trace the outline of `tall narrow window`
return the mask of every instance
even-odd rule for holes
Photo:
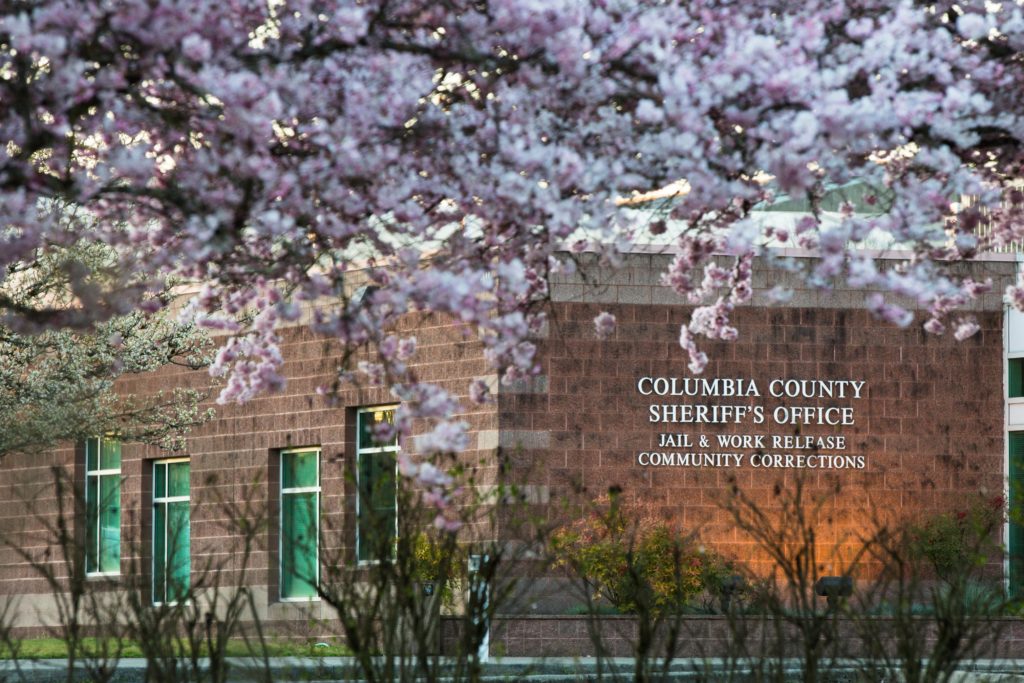
[[[1021,521],[1024,510],[1024,432],[1008,432],[1009,469],[1009,528],[1008,541],[1010,592],[1013,597],[1024,597],[1024,525]]]
[[[385,434],[394,430],[381,429],[378,425],[386,423],[393,426],[395,407],[387,407],[360,409],[357,414],[356,511],[356,560],[363,562],[380,560],[391,556],[394,551],[394,541],[397,534],[396,476],[396,461],[398,450],[397,434]]]
[[[1008,379],[1007,383],[1008,393],[1008,398],[1019,398],[1024,397],[1024,358],[1010,358],[1008,361]]]
[[[182,459],[157,461],[153,463],[153,554],[153,600],[154,604],[175,603],[186,598],[190,587],[190,461]]]
[[[284,450],[280,457],[281,464],[280,563],[280,598],[285,599],[307,599],[315,597],[319,570],[318,550],[320,481],[319,476],[319,449],[307,449]]]
[[[86,470],[85,493],[86,520],[85,551],[86,573],[93,575],[114,575],[120,573],[121,509],[120,503],[121,481],[121,444],[113,438],[86,439]]]

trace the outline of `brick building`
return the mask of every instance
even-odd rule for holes
[[[561,501],[598,496],[613,486],[694,530],[725,555],[763,563],[719,506],[720,495],[734,486],[769,505],[775,486],[802,477],[812,490],[829,493],[830,525],[821,538],[838,544],[875,514],[908,515],[953,509],[976,491],[1000,495],[1023,454],[1024,397],[1024,321],[1005,312],[1000,293],[1017,272],[1015,257],[995,254],[959,266],[979,280],[992,277],[994,288],[971,305],[982,330],[965,342],[926,334],[917,324],[902,330],[875,320],[863,310],[864,292],[818,292],[765,263],[756,264],[754,301],[734,313],[741,339],[733,343],[704,343],[711,361],[703,376],[691,376],[678,343],[679,328],[689,310],[659,279],[671,256],[637,252],[614,272],[594,265],[553,284],[548,326],[538,338],[543,372],[530,380],[500,386],[476,342],[466,340],[443,316],[429,315],[405,321],[418,337],[417,374],[463,397],[474,377],[490,382],[499,399],[465,414],[473,439],[465,460],[476,462],[481,486],[507,476],[522,485],[528,502],[554,516]],[[314,392],[333,373],[340,360],[338,349],[303,326],[284,331],[286,391],[239,406],[218,407],[216,417],[189,437],[187,452],[170,456],[155,448],[100,439],[50,452],[10,455],[0,461],[0,529],[17,547],[41,557],[61,497],[84,548],[87,579],[116,584],[130,574],[146,578],[154,602],[173,600],[178,587],[203,566],[225,567],[252,588],[267,621],[330,618],[304,579],[332,556],[363,558],[369,551],[369,530],[360,527],[360,506],[388,507],[387,496],[356,482],[382,479],[382,469],[393,467],[396,444],[376,444],[363,437],[374,421],[386,420],[395,400],[384,388],[349,388],[331,405]],[[9,546],[0,549],[0,595],[18,599],[17,625],[30,628],[55,619],[48,587],[21,554]],[[245,562],[225,504],[247,501],[265,514]],[[170,367],[152,376],[126,380],[123,389],[134,394],[209,381],[205,374]],[[54,483],[53,467],[64,467],[86,494],[78,509]],[[597,340],[592,320],[601,309],[615,313],[619,326],[611,339]],[[795,295],[785,304],[765,305],[764,292],[777,285],[792,286]],[[540,613],[564,610],[564,600],[534,601],[528,609]],[[1010,551],[1021,550],[1018,537],[1010,535]],[[310,526],[328,547],[311,542]]]

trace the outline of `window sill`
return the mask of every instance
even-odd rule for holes
[[[1012,430],[1019,430],[1024,424],[1024,397],[1009,397],[1007,400],[1007,426]]]

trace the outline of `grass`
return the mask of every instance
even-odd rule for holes
[[[273,640],[266,643],[266,655],[273,657],[293,656],[298,657],[315,657],[346,656],[352,652],[342,645],[300,641]],[[62,659],[67,657],[68,652],[67,645],[63,640],[55,638],[22,639],[18,645],[17,658],[24,660],[51,659]],[[227,644],[227,655],[234,657],[244,657],[252,654],[246,643],[240,640],[232,640]],[[137,642],[123,641],[120,648],[120,658],[142,657],[143,653]],[[87,653],[98,652],[100,644],[94,639],[86,638],[82,640],[82,650]],[[13,659],[13,653],[5,647],[0,647],[0,659]],[[110,643],[109,651],[114,653],[118,649],[114,643]],[[204,646],[201,656],[206,656]]]

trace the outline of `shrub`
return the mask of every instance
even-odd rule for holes
[[[593,601],[606,600],[620,612],[650,611],[660,613],[681,610],[721,574],[722,561],[698,547],[693,538],[641,506],[625,508],[617,494],[598,500],[589,514],[555,533],[552,542],[556,563],[568,569],[584,581]]]
[[[441,604],[447,609],[452,609],[455,604],[455,596],[464,561],[459,552],[458,546],[450,539],[446,540],[433,533],[422,531],[413,538],[412,549],[413,557],[411,579],[419,583],[435,583],[440,595]]]
[[[938,578],[948,582],[971,575],[999,552],[998,531],[1004,520],[1004,499],[1000,497],[973,500],[966,508],[958,511],[938,514],[910,527],[909,533],[912,553],[928,564]]]

